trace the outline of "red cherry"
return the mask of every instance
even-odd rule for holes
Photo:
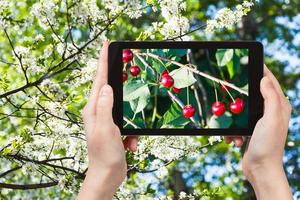
[[[123,82],[125,82],[128,78],[128,76],[126,72],[124,70],[123,73]]]
[[[123,52],[122,57],[123,55],[123,62],[125,63],[130,62],[133,58],[133,54],[131,50],[129,49],[124,49]]]
[[[170,75],[166,74],[167,75],[162,76],[161,81],[162,85],[167,88],[171,88],[173,86],[174,82],[174,80]]]
[[[134,65],[130,67],[129,70],[131,75],[133,76],[137,76],[140,72],[141,71],[139,66],[135,65]]]
[[[163,71],[161,76],[169,75],[169,72],[166,70]]]
[[[184,117],[186,118],[190,118],[190,117],[194,116],[195,112],[195,107],[194,109],[193,105],[189,104],[190,105],[185,105],[182,112]]]
[[[244,100],[240,98],[236,98],[235,101],[236,102],[231,102],[230,105],[230,109],[232,113],[237,114],[241,113],[244,109]]]
[[[179,88],[174,87],[172,88],[174,92],[178,94],[179,92],[180,94],[181,89]]]
[[[226,109],[224,104],[223,103],[219,101],[220,102],[214,102],[212,106],[212,113],[217,116],[221,116],[225,113]]]

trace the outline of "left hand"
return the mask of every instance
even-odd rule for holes
[[[112,117],[113,97],[113,89],[107,84],[108,52],[108,42],[104,42],[101,52],[96,77],[93,83],[91,94],[83,111],[83,118],[86,135],[88,151],[89,165],[85,180],[81,189],[78,199],[105,199],[111,199],[113,195],[126,176],[127,172],[127,166],[125,156],[125,148],[133,151],[137,151],[137,137],[127,137],[123,142],[122,140],[119,128],[115,124]]]

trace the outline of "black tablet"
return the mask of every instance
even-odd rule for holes
[[[114,42],[110,44],[108,64],[109,69],[108,80],[114,91],[113,119],[121,131],[122,135],[251,135],[257,121],[262,117],[263,109],[263,101],[260,91],[260,81],[263,75],[263,45],[258,42],[233,41],[221,42],[200,42],[196,41],[180,42],[147,42]]]

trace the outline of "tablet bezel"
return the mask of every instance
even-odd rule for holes
[[[241,136],[251,136],[257,121],[263,116],[263,99],[260,90],[260,81],[263,76],[263,46],[260,42],[252,41],[223,41],[217,42],[207,41],[203,42],[197,41],[163,41],[123,42],[118,41],[110,43],[108,51],[108,84],[112,86],[114,93],[113,118],[115,123],[119,128],[122,135],[204,135]],[[147,129],[123,129],[123,93],[122,70],[123,63],[122,60],[122,49],[150,49],[187,48],[195,49],[198,48],[210,49],[223,48],[221,49],[231,48],[235,49],[241,48],[245,48],[249,49],[249,67],[248,74],[249,98],[248,128],[240,128],[236,129],[232,128],[220,129]]]

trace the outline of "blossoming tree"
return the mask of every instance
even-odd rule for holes
[[[9,189],[23,190],[47,188],[49,198],[68,197],[75,196],[84,178],[87,167],[87,156],[85,136],[81,115],[81,111],[87,100],[90,88],[96,69],[98,53],[101,47],[101,41],[108,39],[125,40],[127,33],[121,32],[125,22],[137,40],[192,40],[197,30],[203,30],[208,36],[212,36],[214,31],[223,28],[230,28],[240,22],[243,16],[249,12],[253,3],[249,1],[242,2],[232,9],[224,8],[218,11],[214,18],[192,27],[189,17],[185,15],[186,1],[178,0],[151,0],[143,1],[133,0],[129,1],[105,0],[101,1],[89,0],[63,0],[19,1],[0,0],[0,132],[0,170],[0,188],[7,188],[2,191],[1,195],[11,196],[17,199],[19,194],[28,199],[34,196],[44,195],[38,189],[31,193],[13,191]],[[191,198],[201,195],[215,195],[219,190],[194,192],[188,195],[183,191],[176,194],[153,194],[159,186],[151,187],[149,182],[145,181],[145,174],[156,173],[156,181],[162,181],[168,173],[168,167],[182,158],[191,156],[195,158],[204,156],[200,152],[205,153],[210,146],[221,141],[221,137],[204,138],[200,137],[165,137],[140,137],[138,150],[136,154],[127,153],[128,167],[128,178],[116,194],[116,199],[129,199],[152,198],[156,197],[165,198],[175,195],[182,199]],[[57,186],[61,187],[61,195],[56,194],[51,188]],[[151,21],[146,18],[151,15],[158,15],[157,20]],[[138,23],[140,19],[145,22],[142,26]]]

